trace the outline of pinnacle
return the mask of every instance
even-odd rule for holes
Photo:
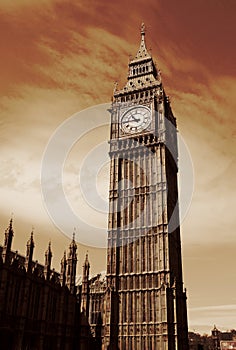
[[[88,251],[87,251],[85,259],[85,264],[88,264],[89,263],[88,256]]]
[[[141,41],[140,46],[135,58],[138,59],[144,58],[148,58],[151,57],[147,50],[145,40],[145,29],[146,31],[144,23],[142,23],[141,28]]]

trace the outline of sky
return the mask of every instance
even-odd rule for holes
[[[26,242],[33,227],[36,246],[34,258],[43,262],[48,240],[52,240],[53,266],[58,270],[63,251],[68,247],[74,228],[71,222],[71,232],[63,233],[56,226],[46,209],[41,186],[41,169],[48,143],[56,135],[55,130],[64,130],[65,124],[72,115],[88,116],[95,106],[110,102],[116,80],[121,88],[126,82],[129,57],[136,55],[140,40],[140,25],[143,21],[146,26],[146,42],[161,74],[166,93],[170,96],[173,111],[177,119],[178,129],[190,153],[194,172],[194,191],[190,207],[181,228],[184,280],[188,295],[189,330],[209,333],[215,323],[221,330],[236,328],[236,292],[235,266],[236,260],[235,209],[236,133],[235,117],[236,105],[235,24],[236,2],[232,0],[193,0],[169,1],[159,0],[110,2],[106,1],[58,0],[17,0],[13,2],[0,0],[0,60],[0,138],[1,142],[0,171],[0,227],[3,238],[9,219],[13,214],[15,234],[13,248],[24,255]],[[106,214],[99,215],[87,205],[79,188],[80,173],[88,154],[99,146],[99,150],[105,150],[109,134],[108,117],[104,115],[101,126],[84,134],[76,144],[72,144],[63,168],[63,190],[75,215],[82,215],[84,222],[99,222],[102,228],[106,226]],[[80,274],[85,254],[89,252],[92,275],[105,270],[106,253],[104,248],[87,245],[80,227],[75,227],[78,244],[78,274]],[[105,202],[108,191],[108,180],[109,166],[104,155],[104,166],[99,169],[96,180],[99,193]],[[69,139],[68,133],[61,145]]]

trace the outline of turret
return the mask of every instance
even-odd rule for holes
[[[67,264],[66,255],[66,251],[64,251],[64,255],[62,259],[61,260],[61,266],[60,281],[62,286],[65,286],[66,282],[66,268]]]
[[[5,237],[4,244],[2,252],[2,257],[3,263],[10,263],[10,257],[11,251],[12,241],[14,234],[13,228],[12,225],[13,221],[11,217],[10,222],[8,227],[5,231]]]
[[[33,238],[33,230],[31,233],[31,236],[27,242],[26,251],[25,266],[26,271],[28,272],[32,270],[32,266],[33,254],[34,248],[35,246]]]
[[[48,248],[45,253],[45,258],[44,273],[45,279],[48,280],[50,279],[51,269],[52,252],[51,249],[51,242],[49,242]]]
[[[74,294],[76,290],[75,289],[76,271],[77,259],[76,249],[77,251],[77,246],[75,240],[75,233],[73,233],[73,238],[71,243],[69,247],[69,251],[67,261],[66,281],[66,284],[72,294]]]
[[[88,258],[88,254],[86,254],[85,262],[84,263],[83,268],[82,285],[81,306],[81,310],[88,318],[89,314],[89,272],[90,266]]]

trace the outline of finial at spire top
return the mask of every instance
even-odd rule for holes
[[[145,35],[145,32],[146,28],[144,23],[142,21],[141,28],[141,35]]]
[[[85,256],[84,268],[85,267],[90,267],[88,256],[88,250]]]

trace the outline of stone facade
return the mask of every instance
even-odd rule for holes
[[[22,256],[11,250],[13,232],[12,219],[5,233],[5,241],[3,247],[0,247],[0,339],[1,349],[14,350],[27,349],[32,350],[63,349],[67,350],[78,349],[78,333],[80,318],[77,305],[77,299],[76,294],[73,288],[75,277],[74,275],[69,282],[60,284],[60,274],[51,269],[51,262],[52,256],[51,243],[45,253],[45,266],[40,265],[37,261],[33,261],[33,253],[34,247],[33,232],[27,244],[26,257]],[[74,239],[71,244],[75,247]]]
[[[160,73],[154,63],[153,59],[146,49],[145,38],[145,30],[143,25],[141,32],[141,43],[136,57],[129,62],[128,82],[123,89],[115,89],[112,103],[111,116],[110,164],[111,170],[109,199],[110,203],[107,263],[107,289],[105,297],[103,350],[150,349],[157,350],[188,349],[188,336],[186,302],[186,293],[183,289],[177,179],[177,159],[178,155],[177,146],[176,120],[172,112],[169,100],[165,93]]]

